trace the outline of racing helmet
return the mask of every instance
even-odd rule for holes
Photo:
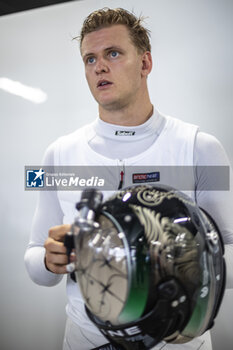
[[[210,216],[196,205],[194,201],[184,194],[166,186],[135,186],[117,192],[110,198],[102,203],[102,193],[92,189],[84,191],[82,199],[76,206],[80,213],[73,226],[74,242],[77,258],[75,275],[83,296],[88,316],[104,335],[117,349],[138,350],[149,349],[162,340],[171,343],[185,343],[202,334],[208,329],[212,327],[223,296],[225,284],[225,274],[224,249],[218,227]]]

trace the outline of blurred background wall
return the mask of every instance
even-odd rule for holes
[[[29,237],[32,218],[36,204],[37,193],[24,191],[24,165],[40,164],[44,152],[47,146],[59,136],[70,132],[97,117],[97,107],[90,94],[84,75],[84,71],[77,42],[71,39],[79,33],[83,20],[91,11],[105,6],[114,7],[123,7],[146,16],[146,25],[151,31],[154,67],[149,79],[149,86],[153,103],[160,111],[200,126],[202,130],[215,135],[223,144],[232,163],[233,161],[232,115],[233,111],[233,50],[232,46],[233,28],[233,2],[229,0],[157,0],[145,1],[135,0],[117,1],[86,0],[70,2],[0,17],[0,79],[7,78],[35,88],[40,88],[48,98],[42,103],[35,103],[7,92],[0,88],[0,133],[1,175],[0,188],[1,202],[0,217],[1,229],[0,260],[1,276],[0,299],[0,350],[61,350],[65,319],[65,279],[59,286],[48,288],[35,285],[29,278],[24,267],[23,257]],[[214,349],[232,350],[233,337],[232,328],[233,320],[232,305],[233,291],[229,290],[225,295],[223,304],[212,333]]]

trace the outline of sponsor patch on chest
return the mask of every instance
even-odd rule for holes
[[[132,175],[132,182],[135,183],[156,182],[160,181],[160,172],[152,172],[148,173],[136,173]]]

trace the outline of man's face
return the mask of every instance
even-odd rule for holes
[[[83,40],[81,50],[82,56],[85,66],[85,72],[87,81],[90,89],[93,95],[100,107],[106,110],[118,110],[126,107],[135,102],[140,95],[141,97],[144,88],[143,81],[145,77],[142,72],[143,62],[143,54],[139,54],[137,49],[132,42],[127,28],[123,25],[113,25],[113,26],[101,29],[86,35]]]

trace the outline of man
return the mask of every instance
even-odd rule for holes
[[[232,191],[205,191],[207,184],[213,181],[206,168],[196,166],[224,165],[229,166],[229,162],[221,145],[215,138],[199,131],[197,127],[169,117],[162,116],[153,106],[150,100],[147,84],[147,78],[152,68],[152,58],[148,32],[134,15],[122,9],[104,9],[91,13],[84,22],[80,37],[80,48],[85,68],[86,78],[93,96],[98,103],[99,117],[95,122],[55,141],[48,149],[44,158],[44,165],[100,165],[117,167],[120,187],[134,184],[134,180],[128,177],[127,166],[187,166],[195,166],[195,171],[190,181],[190,196],[215,219],[222,233],[226,249],[227,260],[232,259],[233,233],[233,224],[231,210]],[[79,199],[81,194],[67,191],[55,192],[40,192],[39,204],[34,219],[30,242],[25,255],[26,266],[31,277],[36,283],[49,286],[57,284],[68,271],[66,251],[63,243],[65,234],[69,231],[75,216],[75,204]],[[68,298],[67,313],[68,317],[64,342],[64,350],[71,349],[93,349],[108,342],[90,321],[85,313],[83,301],[79,289],[67,274],[67,292]],[[154,349],[211,349],[209,332],[183,345],[158,344]],[[160,182],[173,186],[174,180],[169,171]],[[228,275],[228,285],[233,284],[232,276]],[[71,255],[70,260],[75,261],[76,257]]]

